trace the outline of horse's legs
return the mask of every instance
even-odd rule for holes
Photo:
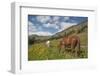
[[[78,41],[74,44],[73,48],[75,51],[75,57],[79,57],[80,53],[80,41]],[[75,49],[76,48],[78,49]]]
[[[75,49],[74,51],[74,47],[75,46],[71,45],[71,52],[74,53]]]
[[[80,41],[79,39],[77,45],[78,51],[77,49],[78,57],[80,57]]]
[[[76,48],[76,42],[73,42],[71,46],[72,53],[74,53],[74,56],[77,57],[78,55],[78,51],[74,49]]]
[[[79,56],[78,55],[78,51],[76,49],[75,51],[75,57]]]
[[[61,45],[63,46],[60,46],[59,53],[64,53],[65,49],[65,45]]]
[[[74,52],[74,56],[77,57],[78,55],[78,51],[74,48],[72,48],[72,52]]]

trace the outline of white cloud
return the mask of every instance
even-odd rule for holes
[[[74,24],[70,23],[64,22],[70,19],[70,17],[63,17],[63,22],[60,21],[60,18],[62,18],[58,16],[54,16],[53,18],[49,20],[49,23],[45,24],[42,25],[45,27],[50,28],[51,27],[55,29],[59,29],[61,26],[61,30],[65,30],[63,29],[66,28]]]
[[[37,21],[38,21],[42,23],[45,23],[51,19],[50,16],[38,16],[36,17]]]
[[[42,25],[45,27],[50,28],[50,27],[55,29],[59,29],[58,25],[49,23],[45,24]]]
[[[28,22],[28,28],[29,34],[30,34],[37,31],[37,30],[33,23],[29,21]]]
[[[36,28],[33,23],[29,21],[28,23],[29,29],[29,31],[34,31],[32,32],[37,31]]]
[[[71,18],[69,17],[63,17],[61,18],[63,19],[59,19],[62,17],[57,16],[52,17],[48,16],[38,16],[36,17],[37,21],[38,21],[42,23],[42,25],[40,26],[37,24],[34,25],[33,23],[29,21],[28,23],[29,27],[29,35],[34,34],[44,36],[52,35],[55,34],[48,31],[43,32],[45,31],[43,31],[44,27],[48,28],[52,28],[57,29],[55,31],[56,33],[58,29],[58,32],[62,31],[68,28],[69,27],[70,27],[77,24],[78,23],[73,23],[67,22],[65,22]],[[37,25],[38,28],[36,28]],[[48,23],[47,24],[47,22],[48,22]]]
[[[28,31],[29,29],[29,35],[36,34],[36,35],[45,36],[52,35],[52,33],[45,31],[46,32],[42,31],[38,31],[42,29],[40,26],[38,29],[37,29],[32,22],[28,21],[28,27],[29,25]]]
[[[59,32],[63,30],[67,29],[67,28],[77,24],[78,23],[71,23],[65,22],[61,22],[60,27],[60,28]]]
[[[50,19],[52,20],[49,20],[49,23],[53,24],[57,24],[55,23],[59,22],[60,18],[59,16],[55,16]]]
[[[61,18],[59,16],[55,16],[54,18],[53,16],[53,21],[57,21]]]
[[[45,27],[54,27],[56,25],[48,23],[43,25]]]
[[[70,17],[64,17],[64,21],[66,21],[70,19]]]
[[[34,32],[29,34],[35,34],[41,36],[49,36],[53,34],[49,32],[44,31],[46,32],[42,31],[38,31],[40,32]]]
[[[55,24],[58,24],[56,25],[60,24],[60,21],[55,21]]]

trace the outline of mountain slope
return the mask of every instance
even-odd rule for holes
[[[56,38],[54,37],[58,38],[56,37],[61,37],[65,35],[65,34],[68,35],[76,34],[84,32],[87,32],[87,27],[88,21],[84,21],[84,22],[78,24],[70,27],[60,32],[59,32],[52,36],[52,38]]]

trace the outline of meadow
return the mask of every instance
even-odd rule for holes
[[[88,47],[86,45],[86,41],[85,43],[86,39],[87,38],[83,38],[82,40],[81,38],[81,45],[80,52],[80,56],[79,57],[75,57],[73,53],[65,51],[64,53],[60,52],[59,54],[59,45],[58,47],[60,39],[54,39],[50,41],[50,47],[47,47],[45,43],[46,42],[36,43],[34,44],[29,46],[28,51],[28,59],[29,61],[34,60],[47,60],[62,59],[72,59],[87,58],[88,57],[88,53],[87,49]],[[84,35],[86,34],[82,34]],[[82,36],[84,37],[86,36]],[[62,50],[64,50],[63,48]]]

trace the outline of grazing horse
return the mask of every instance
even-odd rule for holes
[[[63,47],[65,49],[63,50],[70,48],[71,52],[75,52],[75,56],[79,56],[80,52],[80,38],[79,37],[75,35],[76,36],[66,36],[61,39],[60,44],[60,46],[59,53]],[[74,49],[77,47],[77,50]]]

